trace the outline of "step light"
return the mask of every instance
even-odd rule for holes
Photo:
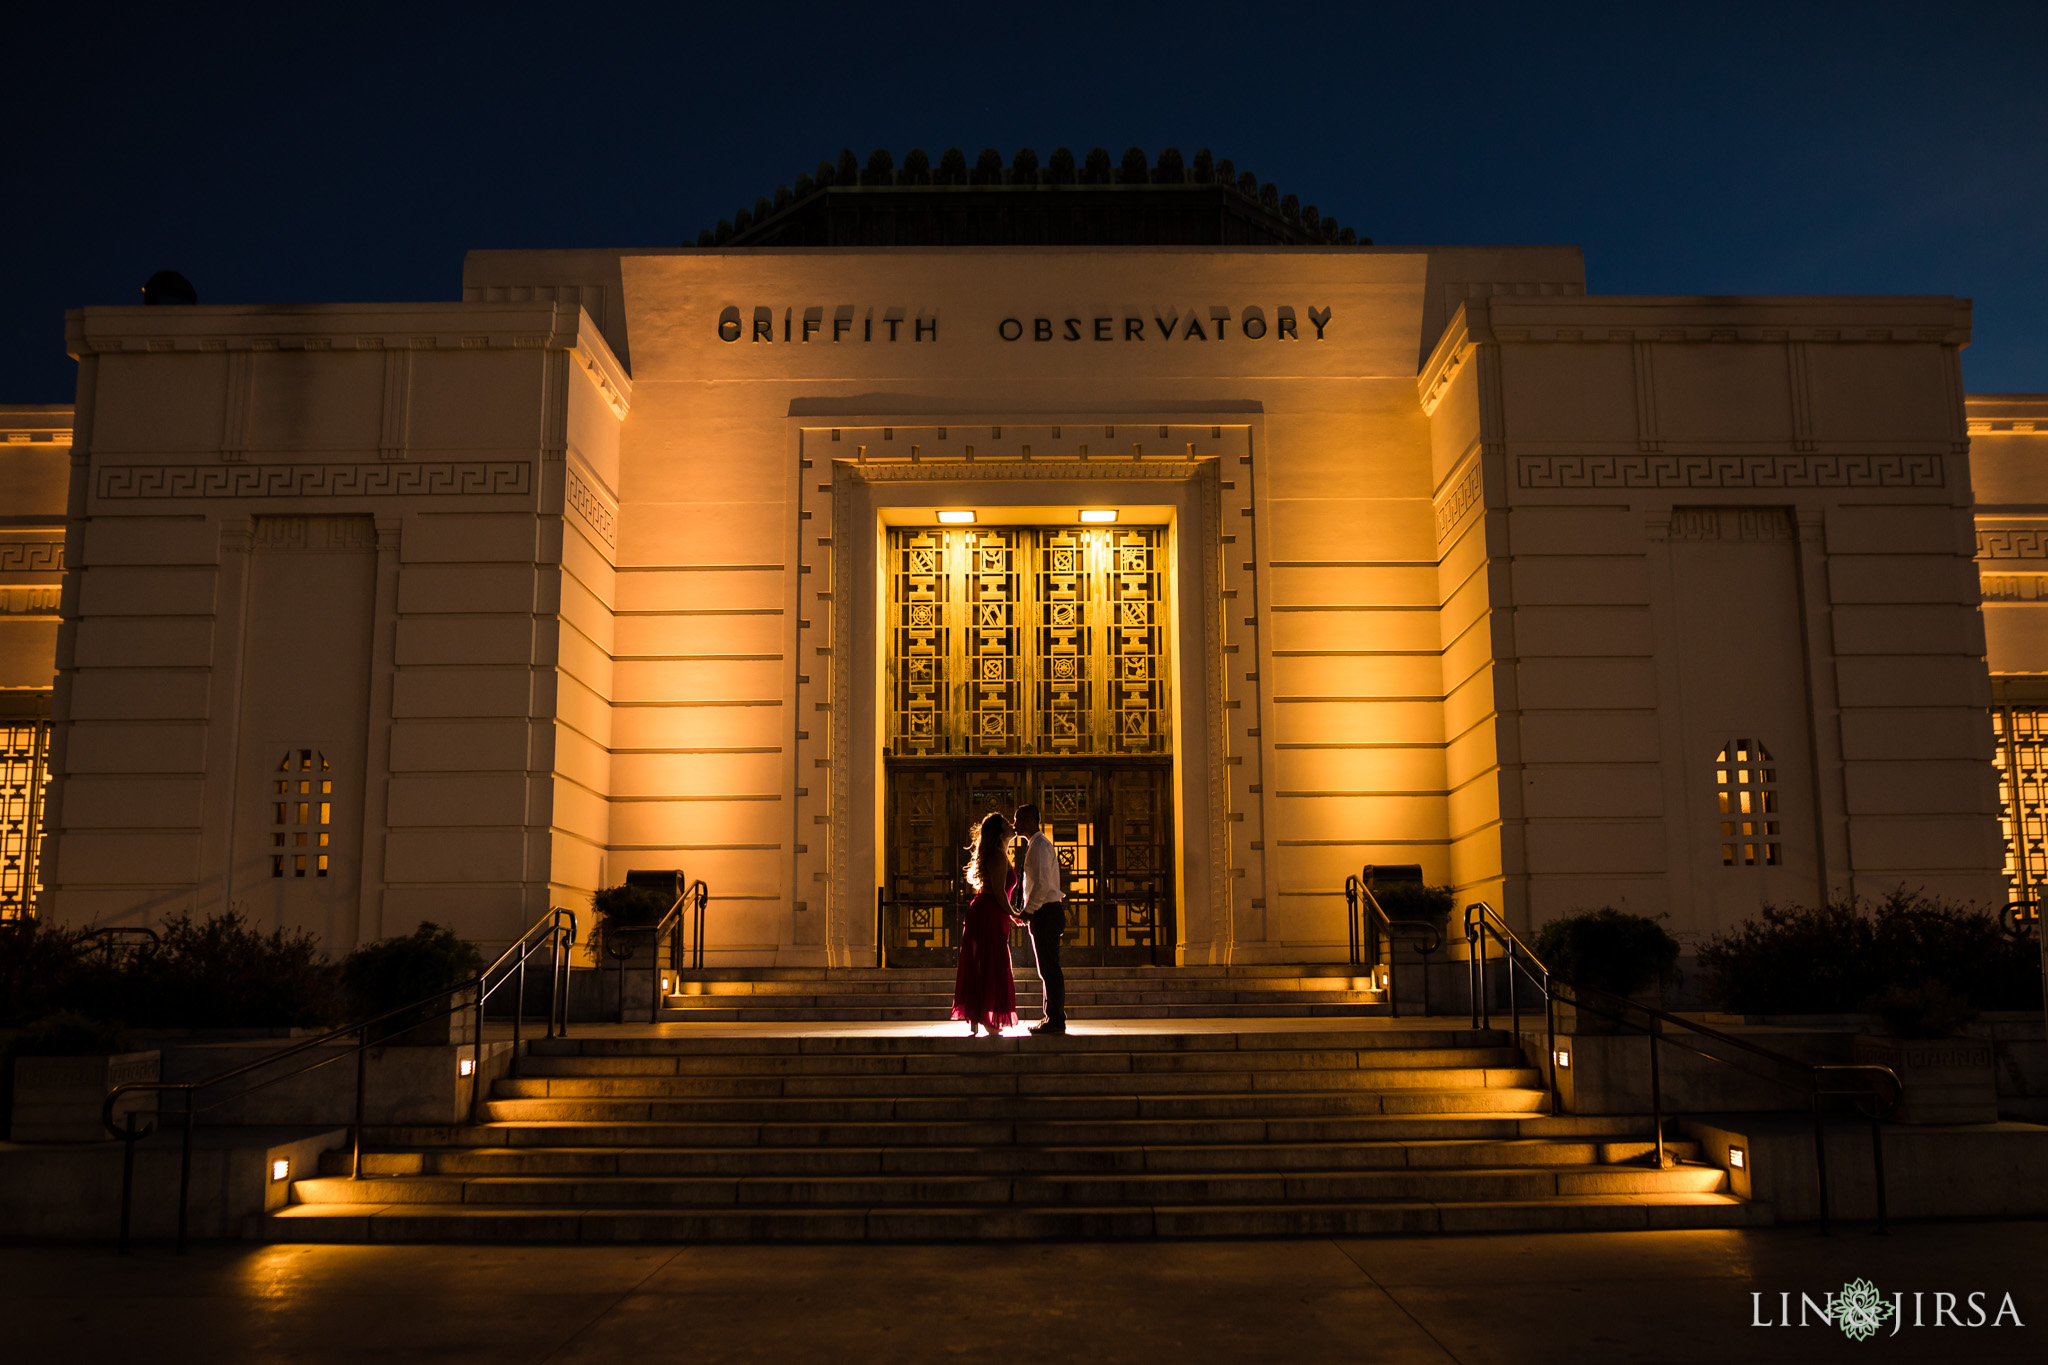
[[[278,1158],[271,1163],[270,1177],[272,1182],[282,1182],[289,1178],[290,1170],[290,1163],[288,1159]]]
[[[458,1060],[458,1075],[462,1078],[470,1077],[475,1071],[476,1063],[474,1059],[465,1058]]]
[[[1571,1068],[1571,1055],[1569,1051],[1559,1050],[1554,1053],[1554,1059],[1557,1067],[1562,1070]]]
[[[1083,523],[1114,523],[1118,517],[1118,512],[1113,509],[1080,509],[1079,514],[1079,520]]]
[[[971,510],[940,510],[936,512],[937,522],[943,525],[966,525],[976,523],[976,513]]]
[[[1728,1158],[1731,1169],[1740,1170],[1746,1169],[1747,1157],[1746,1149],[1741,1146],[1731,1144],[1728,1150]]]

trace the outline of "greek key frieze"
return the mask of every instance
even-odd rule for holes
[[[1436,509],[1437,538],[1439,542],[1447,538],[1450,532],[1481,499],[1483,489],[1482,468],[1476,459],[1459,483],[1446,493]]]
[[[471,462],[227,465],[138,465],[106,467],[97,472],[96,495],[105,500],[251,497],[354,497],[475,495],[526,495],[532,488],[532,465],[525,461],[479,461]]]
[[[616,510],[608,498],[583,479],[572,464],[568,469],[565,490],[565,501],[608,546],[616,547]]]
[[[1976,532],[1976,558],[1980,560],[2048,560],[2048,528],[2018,529],[1981,529]]]
[[[0,573],[27,573],[60,572],[64,569],[64,542],[59,539],[34,540],[18,539],[0,539]]]
[[[1946,482],[1941,455],[1878,455],[1706,456],[1634,454],[1587,456],[1524,456],[1517,459],[1518,485],[1526,489],[1641,488],[1941,488]]]

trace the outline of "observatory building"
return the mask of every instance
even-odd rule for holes
[[[840,165],[680,248],[471,252],[457,302],[84,308],[67,316],[76,409],[1,409],[0,666],[6,716],[5,903],[68,923],[130,924],[238,907],[263,924],[310,927],[337,953],[432,919],[488,944],[639,869],[678,869],[710,885],[707,961],[737,966],[873,964],[878,932],[914,958],[980,813],[1037,801],[1084,904],[1081,951],[1183,964],[1326,961],[1347,955],[1346,877],[1404,864],[1527,927],[1600,904],[1660,916],[1682,941],[1727,929],[1760,906],[1909,888],[2000,905],[2044,878],[2040,731],[2048,686],[2048,397],[1964,395],[1970,302],[1945,296],[1624,297],[1590,294],[1577,248],[1371,245],[1226,164],[1159,160]]]

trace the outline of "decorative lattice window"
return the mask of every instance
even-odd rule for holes
[[[2048,828],[2044,828],[2044,808],[2048,803],[2048,710],[2038,706],[2009,705],[1996,707],[1992,712],[1996,745],[1994,759],[1998,774],[2005,877],[2009,898],[2017,900],[2039,895],[2042,885],[2048,882]]]
[[[1723,866],[1778,866],[1782,860],[1777,772],[1772,758],[1762,743],[1746,738],[1736,738],[1717,754],[1715,770]]]
[[[888,541],[889,750],[898,756],[1149,755],[1171,752],[1166,669],[1167,537],[1163,527],[993,528],[969,530],[898,529]]]
[[[39,890],[38,856],[46,791],[50,725],[46,715],[0,717],[0,921],[34,914]]]
[[[333,774],[322,752],[309,748],[288,750],[273,775],[272,877],[323,878],[329,876],[333,801]]]

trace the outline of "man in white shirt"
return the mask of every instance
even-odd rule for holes
[[[1044,1019],[1031,1033],[1063,1036],[1066,1032],[1064,977],[1060,962],[1060,942],[1065,929],[1064,895],[1057,851],[1040,827],[1040,811],[1034,803],[1018,807],[1014,821],[1017,834],[1028,840],[1023,856],[1020,907],[1013,917],[1029,928],[1042,987]]]

